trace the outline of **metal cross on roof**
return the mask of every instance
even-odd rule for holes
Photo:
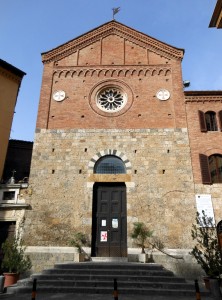
[[[120,11],[120,7],[115,8],[111,9],[113,10],[113,20],[115,20],[114,15],[115,17],[115,13],[116,14]]]

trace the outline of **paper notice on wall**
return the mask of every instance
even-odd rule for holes
[[[214,223],[215,223],[213,207],[211,197],[211,195],[207,194],[200,194],[196,195],[196,201],[197,211],[200,215],[201,216],[203,215],[203,211],[205,212],[206,216],[212,218],[213,222]]]

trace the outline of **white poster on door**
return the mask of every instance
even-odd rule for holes
[[[102,222],[101,226],[104,227],[106,227],[106,219],[103,219]]]
[[[118,228],[118,219],[114,218],[116,219],[112,219],[112,228],[116,228],[114,229]]]
[[[100,240],[102,242],[107,242],[107,231],[101,231]]]

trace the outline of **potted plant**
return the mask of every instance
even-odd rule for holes
[[[205,280],[206,288],[209,288],[209,285],[206,284],[206,280],[210,283],[212,278],[215,282],[215,278],[218,283],[220,282],[220,277],[222,273],[222,258],[219,246],[217,233],[214,222],[212,217],[208,217],[203,210],[201,215],[197,212],[196,219],[196,224],[193,224],[191,232],[192,238],[197,242],[191,252],[191,254],[196,260],[208,277]],[[218,285],[218,291],[219,289],[219,284]]]
[[[29,270],[32,266],[31,261],[29,256],[25,255],[25,251],[26,247],[24,247],[23,239],[19,241],[18,237],[9,237],[2,245],[2,249],[3,255],[2,264],[1,266],[4,272],[3,274],[5,277],[5,282],[4,287],[6,287],[13,284],[17,282],[21,273],[25,273],[24,272]]]
[[[85,259],[85,255],[86,255],[82,248],[83,246],[87,246],[89,244],[87,236],[81,232],[76,232],[78,233],[74,234],[74,238],[70,240],[70,245],[76,247],[78,251],[78,256],[76,260],[80,262],[84,261]]]
[[[141,254],[139,254],[139,261],[142,262],[147,262],[148,260],[148,255],[149,254],[145,253],[145,245],[149,237],[150,238],[151,238],[153,234],[153,232],[149,230],[143,222],[134,222],[133,224],[134,226],[131,235],[132,238],[135,239],[136,244],[141,247]]]

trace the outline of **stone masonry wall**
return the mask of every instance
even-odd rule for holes
[[[130,162],[132,167],[127,176],[127,205],[128,247],[132,247],[132,241],[130,237],[130,232],[135,221],[145,222],[164,243],[167,248],[190,248],[191,242],[190,229],[195,216],[196,209],[187,129],[170,129],[104,130],[93,129],[89,130],[47,130],[43,129],[36,133],[32,163],[29,190],[30,197],[26,200],[32,207],[26,214],[25,231],[24,237],[28,246],[67,246],[70,238],[74,232],[79,231],[85,232],[91,238],[93,184],[89,170],[89,163],[92,157],[99,152],[108,149],[115,149],[124,153]],[[114,176],[113,182],[119,179]]]

